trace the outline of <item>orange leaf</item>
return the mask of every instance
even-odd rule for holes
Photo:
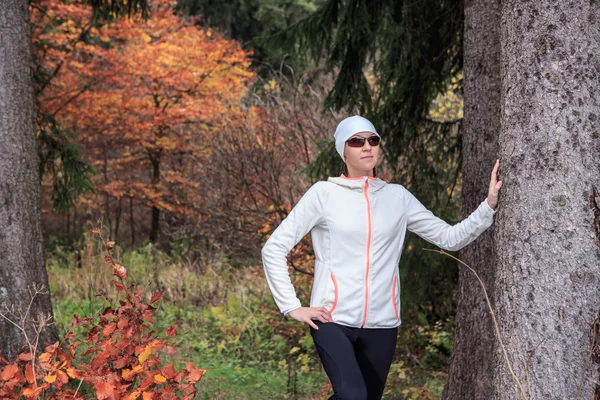
[[[201,378],[205,372],[205,370],[203,369],[195,369],[191,371],[188,377],[188,381],[191,383],[194,383],[201,379]]]
[[[22,353],[18,355],[19,360],[25,361],[29,361],[32,360],[33,356],[32,353]]]
[[[151,392],[143,392],[143,400],[152,400],[153,398],[153,396]]]
[[[106,246],[107,250],[111,250],[114,247],[115,243],[114,241],[108,241],[106,244]]]
[[[69,367],[68,369],[67,367],[67,372],[68,376],[74,379],[80,379],[82,378],[81,371],[71,367]]]
[[[110,398],[114,396],[114,384],[110,382],[101,381],[95,384],[96,394],[98,399],[106,399]]]
[[[168,345],[167,347],[166,345],[166,350],[168,354],[174,354],[176,353],[176,349],[172,346]]]
[[[154,376],[154,382],[158,384],[162,384],[162,383],[166,382],[166,378],[163,375],[157,374],[155,375]]]
[[[177,333],[177,327],[174,325],[166,329],[166,335],[170,337],[175,336]]]
[[[68,382],[69,378],[65,372],[61,370],[57,370],[56,372],[58,381],[62,383],[62,384],[66,384]]]
[[[150,312],[146,312],[142,314],[142,318],[147,321],[151,323],[153,322],[151,313]]]
[[[143,367],[140,365],[138,365],[131,370],[127,369],[122,370],[122,375],[123,379],[128,380],[132,380],[134,376],[143,370]]]
[[[27,364],[25,370],[25,377],[27,381],[29,384],[33,384],[35,380],[34,377],[34,372],[33,368],[31,364]]]
[[[162,298],[162,294],[163,293],[159,292],[155,294],[151,297],[150,303],[153,303],[157,301]]]
[[[2,372],[0,374],[0,379],[7,381],[13,377],[17,372],[18,371],[18,367],[16,363],[7,366],[3,368]]]
[[[37,397],[39,393],[43,390],[43,387],[36,387],[32,388],[27,388],[22,391],[22,394],[26,397],[30,398]]]
[[[120,291],[124,291],[125,289],[125,288],[121,283],[117,281],[113,281],[114,286]]]
[[[42,353],[38,358],[39,361],[42,362],[49,362],[51,360],[52,356],[50,353]]]
[[[103,330],[103,335],[106,337],[111,335],[115,329],[117,325],[115,322],[113,322],[111,323],[106,325]]]

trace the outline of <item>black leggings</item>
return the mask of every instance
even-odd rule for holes
[[[318,326],[318,330],[309,328],[321,361],[334,389],[334,395],[329,399],[352,400],[377,400],[381,399],[390,367],[395,351],[397,335],[397,328],[374,329],[346,327],[335,323],[323,323],[313,320]]]

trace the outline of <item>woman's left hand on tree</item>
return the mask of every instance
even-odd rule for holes
[[[498,203],[498,195],[499,191],[502,186],[502,181],[500,180],[499,169],[500,163],[499,158],[496,162],[491,175],[487,200],[489,206],[493,209],[495,209]]]

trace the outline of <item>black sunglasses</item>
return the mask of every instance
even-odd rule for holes
[[[380,144],[381,138],[377,136],[374,135],[367,138],[361,137],[353,137],[349,139],[346,143],[347,143],[349,147],[360,148],[358,147],[363,147],[366,141],[368,141],[369,145],[373,146],[377,146]]]

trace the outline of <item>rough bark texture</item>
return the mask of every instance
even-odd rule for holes
[[[0,147],[2,153],[0,163],[0,303],[14,308],[14,314],[23,317],[31,299],[32,284],[44,285],[48,291],[48,280],[44,262],[42,230],[41,223],[39,165],[36,137],[31,45],[29,30],[27,0],[3,0],[0,9]],[[11,357],[25,342],[21,331],[0,317],[0,351]],[[49,294],[36,296],[29,313],[30,319],[25,322],[30,338],[35,339],[31,324],[32,318],[37,320],[40,314],[52,314]],[[54,326],[43,332],[41,344],[56,337]]]
[[[490,175],[495,161],[498,157],[498,134],[500,130],[500,109],[501,89],[500,66],[500,0],[474,0],[465,2],[464,55],[464,88],[463,153],[463,217],[467,216],[487,197]],[[458,284],[456,326],[451,366],[443,398],[455,400],[474,399],[488,399],[491,391],[493,372],[491,355],[494,350],[494,339],[493,326],[481,287],[471,272],[460,266]],[[494,226],[460,252],[460,258],[476,270],[492,295],[495,278],[496,252],[494,237]]]
[[[497,215],[495,232],[498,254],[495,298],[501,331],[512,363],[519,377],[524,378],[524,366],[530,353],[534,351],[528,363],[528,383],[524,386],[531,389],[531,399],[593,399],[594,384],[599,378],[598,366],[590,361],[588,333],[600,305],[600,254],[594,240],[593,214],[588,203],[593,185],[600,187],[600,110],[600,5],[599,1],[505,0],[502,11],[502,127],[500,135],[500,152],[503,164],[502,212]],[[494,390],[489,399],[516,399],[517,389],[498,350],[494,357]]]

